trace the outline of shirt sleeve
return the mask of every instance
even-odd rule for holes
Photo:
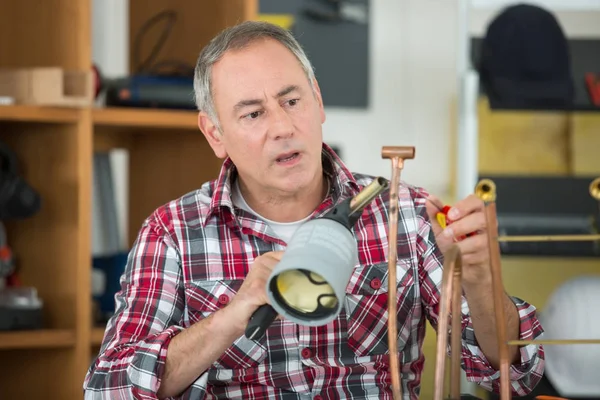
[[[183,329],[179,326],[184,308],[182,280],[179,255],[174,246],[155,219],[149,218],[143,225],[129,254],[125,271],[120,280],[121,289],[115,296],[116,306],[114,315],[108,322],[100,353],[87,372],[83,386],[86,399],[118,399],[125,398],[148,399],[157,399],[157,393],[165,365],[167,348],[169,341]]]
[[[440,307],[440,299],[442,282],[443,256],[436,244],[435,237],[427,213],[425,205],[427,195],[425,191],[416,189],[415,204],[418,222],[417,249],[419,255],[420,287],[422,300],[428,319],[433,327],[437,330]],[[499,392],[500,384],[500,372],[492,367],[477,342],[466,299],[463,295],[461,309],[462,323],[462,334],[461,365],[466,374],[468,380],[476,383],[489,391]],[[544,368],[544,351],[541,345],[530,344],[520,347],[520,362],[510,366],[510,382],[513,396],[521,396],[526,395],[534,389],[542,377]],[[520,320],[520,327],[519,340],[533,340],[540,337],[543,332],[541,325],[536,316],[536,308],[524,301],[515,297],[511,297],[517,308]],[[448,353],[450,348],[448,344]]]

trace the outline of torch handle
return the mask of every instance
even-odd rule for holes
[[[268,328],[277,317],[277,312],[270,305],[266,304],[259,307],[253,314],[250,319],[245,331],[245,335],[248,339],[253,340],[258,340],[262,338]]]

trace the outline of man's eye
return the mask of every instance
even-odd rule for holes
[[[245,118],[250,119],[255,119],[259,117],[260,116],[260,112],[259,111],[255,111],[255,112],[250,113],[245,116]]]
[[[292,99],[288,101],[288,105],[293,106],[295,106],[299,100],[300,99]]]

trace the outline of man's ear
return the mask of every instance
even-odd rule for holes
[[[222,135],[217,126],[205,112],[199,112],[198,117],[198,126],[200,130],[204,135],[216,156],[219,158],[224,159],[227,155],[223,141]]]
[[[315,96],[320,110],[321,118],[321,123],[324,123],[326,119],[326,116],[322,99],[322,97],[319,85],[315,77],[313,80],[313,85],[315,92]]]

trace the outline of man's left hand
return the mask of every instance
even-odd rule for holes
[[[489,247],[486,229],[486,219],[483,201],[473,194],[453,205],[447,216],[453,222],[444,229],[438,222],[436,214],[441,211],[444,205],[440,200],[433,196],[429,196],[426,207],[428,215],[431,222],[438,246],[444,254],[455,242],[461,250],[463,265],[463,284],[478,284],[491,282],[491,274],[489,264]],[[460,240],[456,239],[473,233],[473,235]]]

